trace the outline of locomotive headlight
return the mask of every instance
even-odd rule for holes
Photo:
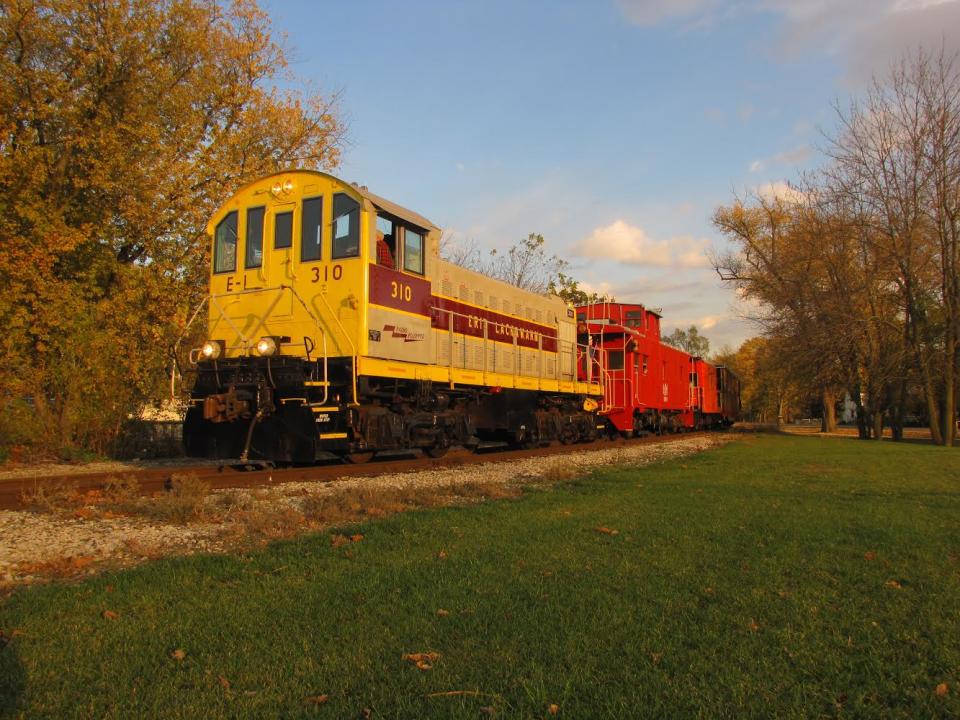
[[[201,348],[201,354],[205,360],[215,360],[219,358],[222,351],[222,347],[220,342],[213,340],[209,340],[204,342]]]
[[[261,356],[270,356],[276,353],[277,348],[277,344],[274,338],[267,336],[268,337],[263,337],[257,342],[256,349],[257,353]]]
[[[294,186],[293,182],[288,179],[284,181],[282,188],[285,193],[288,193],[292,191]]]

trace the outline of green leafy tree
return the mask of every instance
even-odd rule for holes
[[[276,89],[275,79],[287,76],[285,50],[272,39],[269,20],[253,0],[224,4],[195,0],[8,0],[0,4],[0,264],[0,440],[29,442],[53,452],[73,445],[101,452],[111,451],[127,417],[161,390],[169,345],[178,335],[188,309],[205,293],[209,250],[203,227],[215,206],[239,185],[261,174],[291,166],[330,167],[337,165],[344,130],[330,97]]]
[[[601,295],[594,291],[589,293],[579,287],[579,281],[559,270],[556,276],[548,285],[548,291],[560,297],[567,302],[576,306],[605,302],[614,302],[614,297],[610,295]]]
[[[531,233],[503,252],[499,252],[495,249],[490,251],[490,258],[484,269],[487,274],[522,289],[538,293],[545,293],[558,276],[569,264],[561,258],[548,252],[544,237],[538,233]]]
[[[683,350],[693,356],[705,358],[708,357],[710,343],[708,339],[700,333],[698,329],[695,325],[691,324],[687,330],[678,328],[668,335],[661,338],[663,342],[679,349]]]

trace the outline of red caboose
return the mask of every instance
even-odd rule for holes
[[[603,414],[617,430],[627,435],[648,432],[674,431],[695,425],[689,387],[691,368],[690,355],[660,342],[660,314],[639,304],[598,303],[579,307],[577,311],[579,342],[590,346],[589,359],[582,364],[582,372],[589,377],[600,377],[604,388]]]
[[[579,307],[577,311],[579,343],[590,347],[580,365],[581,379],[601,380],[604,390],[602,413],[616,430],[626,435],[714,427],[732,424],[738,419],[740,410],[739,379],[729,370],[660,342],[660,314],[639,304],[597,303]]]
[[[732,424],[739,418],[740,404],[740,387],[739,380],[735,374],[724,366],[717,366],[695,356],[692,360],[693,371],[691,375],[691,402],[695,413],[694,426],[700,428],[719,427]]]

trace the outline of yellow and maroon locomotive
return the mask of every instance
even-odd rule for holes
[[[358,461],[377,451],[414,448],[439,456],[451,445],[498,440],[521,446],[558,439],[567,442],[594,438],[603,424],[595,413],[603,393],[600,384],[578,379],[577,327],[573,309],[556,297],[533,294],[442,260],[438,254],[439,229],[422,216],[326,173],[294,170],[262,178],[237,191],[214,215],[208,226],[212,247],[210,290],[206,299],[207,341],[189,353],[195,375],[183,431],[188,455],[307,463],[330,452]]]

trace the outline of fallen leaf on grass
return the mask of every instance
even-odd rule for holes
[[[355,534],[350,537],[351,542],[355,543],[359,542],[363,540],[364,536],[363,534]]]
[[[892,579],[885,582],[885,587],[892,589],[902,589],[902,584],[896,580]]]
[[[446,617],[450,614],[448,610],[442,608],[438,608],[435,614],[439,617]]]
[[[110,610],[104,610],[102,614],[102,618],[109,620],[116,620],[118,617],[118,613]]]
[[[441,560],[443,560],[447,558],[447,554],[444,550],[440,550],[437,554],[437,558]]]
[[[610,535],[618,535],[620,531],[603,526],[600,526],[594,529],[600,533]]]
[[[329,700],[329,694],[320,694],[316,695],[308,696],[303,702],[317,706],[321,705],[325,703]]]
[[[872,551],[868,551],[864,553],[864,559],[868,561],[872,561],[876,559],[876,553]]]
[[[492,706],[482,706],[478,709],[480,713],[490,716],[494,716],[496,712],[495,708]]]
[[[219,683],[224,689],[229,690],[231,686],[230,680],[221,675],[217,677]]]
[[[349,538],[345,535],[340,534],[331,535],[331,545],[333,548],[337,548],[349,543],[350,542]]]
[[[661,652],[651,653],[651,660],[654,665],[660,664],[659,663],[665,654]]]
[[[560,707],[556,704],[548,704],[547,711],[550,715],[555,716],[558,714]]]
[[[372,715],[372,708],[368,707],[363,707],[360,713],[360,717],[364,720],[368,720]]]
[[[402,659],[407,660],[415,664],[416,667],[422,671],[431,670],[435,661],[440,657],[440,653],[436,652],[427,652],[425,653],[410,653],[402,655]]]
[[[748,626],[748,627],[751,632],[756,632],[760,629],[760,625],[753,619],[751,618],[750,622]]]
[[[949,691],[949,687],[947,683],[941,683],[936,686],[935,693],[938,697],[942,697],[947,695]]]
[[[186,656],[186,652],[183,650],[178,648],[170,652],[170,657],[178,661],[183,661]]]

